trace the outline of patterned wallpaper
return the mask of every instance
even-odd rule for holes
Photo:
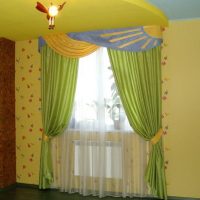
[[[16,42],[16,60],[15,58],[16,66],[16,86],[15,90],[16,98],[16,151],[17,161],[16,165],[17,171],[17,182],[24,183],[34,184],[38,184],[38,179],[40,152],[40,145],[42,129],[41,115],[40,108],[41,104],[40,85],[40,56],[38,52],[37,45],[37,40],[28,40],[26,41],[22,41]]]
[[[165,168],[167,173],[167,170],[169,162],[168,158],[167,153],[170,149],[169,148],[168,143],[166,143],[166,139],[169,131],[168,119],[169,115],[168,109],[169,105],[169,93],[168,91],[170,78],[169,77],[168,57],[167,51],[168,43],[167,33],[167,29],[166,27],[163,31],[163,42],[161,47],[162,53],[161,63],[162,71],[162,123],[164,134],[164,143],[165,161]],[[168,181],[167,180],[167,185],[169,185]]]

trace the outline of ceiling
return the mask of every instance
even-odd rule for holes
[[[182,20],[199,18],[200,20],[200,0],[146,0],[161,9],[167,15],[170,20]]]
[[[143,25],[150,25],[154,24],[164,26],[168,26],[167,17],[172,20],[177,19],[196,18],[200,17],[200,0],[125,0],[66,0],[67,2],[63,9],[56,18],[56,27],[54,31],[48,30],[48,22],[44,13],[39,12],[34,8],[37,0],[5,0],[0,7],[0,37],[4,37],[13,40],[22,40],[36,38],[39,36],[57,32],[78,32],[92,30],[96,30],[114,28],[119,28]],[[62,4],[64,0],[38,0],[42,3],[47,6],[52,2],[57,5]]]

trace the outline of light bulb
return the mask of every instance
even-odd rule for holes
[[[58,7],[54,5],[53,5],[49,7],[48,12],[49,16],[51,17],[55,17],[58,13]]]

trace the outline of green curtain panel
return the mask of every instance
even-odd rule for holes
[[[75,92],[77,79],[78,65],[78,58],[67,58],[60,55],[55,52],[50,48],[47,45],[42,48],[41,53],[41,63],[42,67],[41,78],[42,104],[41,105],[42,111],[43,133],[44,131],[41,149],[40,171],[39,184],[39,189],[45,189],[49,187],[53,180],[53,176],[51,154],[50,148],[51,142],[51,138],[56,136],[62,133],[68,124],[70,119],[73,106]]]
[[[159,46],[150,50],[141,52],[132,52],[115,50],[109,49],[108,51],[117,87],[126,113],[130,124],[137,134],[143,137],[145,140],[150,141],[156,134],[162,126],[161,117],[161,51]],[[164,162],[164,154],[163,150],[162,139],[160,139],[157,143],[153,145],[150,153],[148,165],[146,171],[146,180],[151,189],[152,194],[160,198],[168,199],[167,198],[166,181],[165,177]]]

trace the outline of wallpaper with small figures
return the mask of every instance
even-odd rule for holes
[[[167,32],[167,28],[163,29],[163,42],[161,46],[162,57],[161,58],[162,76],[162,125],[164,136],[164,145],[165,161],[165,165],[166,175],[167,173],[167,169],[169,162],[167,153],[170,149],[166,141],[166,136],[167,136],[169,131],[168,118],[170,114],[169,115],[168,108],[169,105],[168,101],[169,97],[168,84],[169,84],[170,78],[168,74],[169,67],[168,66],[168,62],[167,49],[168,43]],[[168,181],[167,180],[167,185],[169,185]]]
[[[38,184],[39,170],[40,148],[41,138],[42,132],[41,111],[40,76],[40,56],[38,52],[38,45],[37,40],[28,40],[26,41],[22,41],[16,42],[16,123],[17,167],[17,182],[24,183],[34,184]],[[167,111],[168,91],[167,86],[169,79],[167,75],[167,62],[168,58],[166,54],[166,48],[168,44],[165,39],[162,48],[162,82],[163,92],[162,96],[163,106],[163,115],[162,113],[164,134],[166,136],[168,133],[168,129],[169,129],[167,121],[169,114]],[[165,165],[166,170],[169,163],[167,156],[167,152],[170,148],[165,145],[165,152],[166,156]]]
[[[17,171],[17,182],[24,183],[34,184],[38,184],[39,163],[40,155],[40,145],[42,129],[41,114],[41,105],[40,82],[40,56],[38,50],[37,40],[29,40],[23,41],[16,42],[16,54],[15,58],[16,66],[15,65],[16,73],[15,83],[16,105],[16,149],[17,165],[16,163]]]

